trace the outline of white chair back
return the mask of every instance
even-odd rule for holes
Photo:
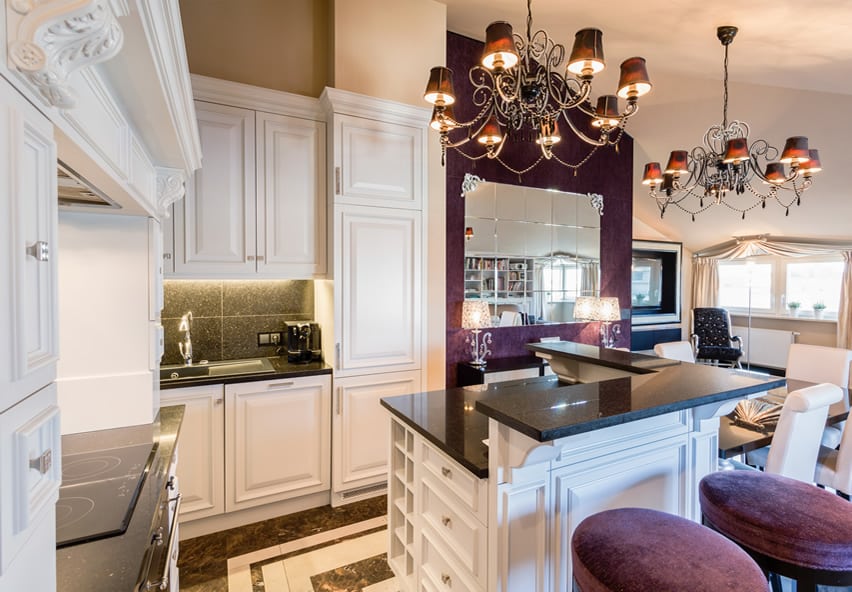
[[[848,495],[852,495],[852,430],[848,429],[844,429],[838,452],[833,483],[827,485]]]
[[[654,351],[657,356],[668,359],[681,361],[695,363],[695,358],[691,343],[687,341],[678,341],[674,342],[669,342],[659,343],[654,346]]]
[[[852,362],[852,351],[839,348],[793,343],[789,348],[785,377],[816,383],[831,383],[845,388],[849,386],[850,366]]]
[[[795,391],[787,395],[769,449],[764,471],[812,483],[823,430],[827,417],[828,407],[842,398],[842,391],[837,385],[824,383]]]

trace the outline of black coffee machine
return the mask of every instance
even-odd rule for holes
[[[293,363],[306,363],[322,360],[321,341],[321,330],[318,323],[302,323],[285,323],[285,334],[288,362]]]

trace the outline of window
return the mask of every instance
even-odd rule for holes
[[[824,315],[830,318],[836,318],[839,306],[840,287],[842,278],[843,264],[839,257],[825,257],[789,258],[764,256],[747,259],[719,262],[719,301],[721,306],[738,313],[744,313],[751,309],[752,313],[780,315],[789,315],[788,303],[797,301],[800,305],[797,316],[808,317]],[[813,305],[818,302],[825,305],[825,309],[818,315],[814,311]]]

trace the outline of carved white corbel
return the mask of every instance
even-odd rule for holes
[[[158,168],[156,184],[157,188],[157,212],[161,217],[165,218],[169,217],[169,209],[172,204],[184,197],[186,189],[185,188],[186,177],[183,171],[176,169],[172,169]]]
[[[6,15],[9,26],[8,58],[11,66],[21,72],[52,106],[63,109],[75,107],[77,95],[68,83],[69,76],[78,69],[111,59],[120,51],[123,43],[123,32],[117,21],[116,12],[121,13],[121,2],[116,0],[13,0],[6,4]]]
[[[485,182],[485,180],[476,175],[470,173],[466,173],[463,180],[462,184],[461,193],[461,197],[465,197],[466,193],[474,191],[480,183]]]
[[[603,216],[604,203],[604,199],[603,195],[594,193],[587,193],[590,200],[590,205],[598,212],[599,216]]]

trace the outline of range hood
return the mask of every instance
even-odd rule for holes
[[[98,190],[90,183],[62,162],[58,161],[57,165],[58,187],[58,202],[60,207],[104,208],[115,210],[122,209],[120,205]]]

